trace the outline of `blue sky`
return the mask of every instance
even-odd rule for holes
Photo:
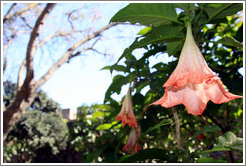
[[[73,59],[58,69],[53,75],[53,76],[40,88],[46,92],[48,96],[60,104],[62,108],[72,108],[74,109],[82,105],[102,104],[104,99],[105,92],[110,85],[115,74],[111,75],[108,70],[99,70],[106,66],[114,64],[125,49],[134,41],[137,34],[144,26],[131,26],[121,25],[104,32],[105,38],[96,45],[99,51],[109,54],[109,56],[105,56],[91,52],[86,52],[80,56]],[[49,49],[44,48],[37,50],[34,61],[35,67],[35,78],[37,79],[47,72],[47,69],[58,59],[59,59],[69,46],[75,42],[72,40],[68,42],[63,46],[64,40],[54,40],[56,41],[48,44]],[[19,66],[25,57],[27,44],[29,40],[29,34],[21,34],[6,52],[12,57],[8,59],[8,64],[6,72],[4,74],[4,80],[10,80],[16,83]],[[45,25],[44,29],[46,28],[45,33],[41,33],[41,38],[53,33],[59,28],[65,30],[69,28],[65,19],[61,15],[62,12],[71,10],[75,8],[79,8],[83,9],[84,5],[79,3],[73,4],[66,4],[58,4],[53,10],[49,19]],[[95,29],[98,29],[108,24],[111,17],[119,10],[127,5],[127,3],[105,3],[101,4],[97,3],[86,4],[86,7],[95,11],[99,11],[100,17],[99,22],[95,25]],[[156,57],[152,57],[150,61],[153,64],[168,57],[166,55],[160,55]],[[122,92],[120,95],[114,94],[113,96],[118,102],[125,94],[128,87],[126,86],[122,88]],[[89,20],[81,18],[84,22],[76,24],[76,28],[80,28],[80,26],[87,26]],[[140,58],[143,54],[144,50],[141,49],[134,51],[134,55]],[[85,11],[83,17],[87,18],[90,13],[89,11]],[[141,92],[146,93],[147,88]]]

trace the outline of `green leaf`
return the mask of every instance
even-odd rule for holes
[[[181,41],[173,42],[169,42],[167,45],[167,51],[169,55],[169,56],[174,55],[178,52],[181,51],[184,44],[184,40],[179,40]]]
[[[132,155],[126,155],[121,158],[118,162],[123,163],[130,163],[140,161],[145,161],[147,159],[162,159],[166,161],[172,162],[176,162],[177,160],[177,156],[175,155],[172,156],[168,155],[168,151],[164,149],[161,149],[153,148],[151,149],[147,149],[141,150],[136,153]]]
[[[128,74],[126,77],[122,75],[116,75],[113,79],[113,81],[107,90],[105,96],[104,103],[105,103],[109,100],[111,95],[114,93],[120,94],[122,86],[133,81],[136,76],[136,72],[131,72],[133,73]]]
[[[93,105],[92,104],[91,108],[99,110],[111,110],[115,108],[113,108],[109,105],[97,104]]]
[[[121,89],[121,87],[129,82],[129,79],[128,78],[121,75],[116,75],[113,79],[113,81],[106,92],[105,97],[105,98],[104,102],[108,101],[111,95],[116,92],[118,94],[120,93]]]
[[[176,11],[173,5],[174,4],[164,3],[132,3],[127,6],[119,11],[111,18],[110,22],[124,22],[128,21],[132,24],[139,23],[142,25],[145,25],[150,26],[148,25],[158,26],[162,24],[170,24],[171,22],[175,22],[179,24],[183,24],[177,21],[177,16]]]
[[[238,41],[232,37],[225,36],[225,37],[219,40],[218,42],[224,45],[236,47],[241,48],[243,48],[243,44]]]
[[[218,151],[227,151],[236,150],[243,151],[243,139],[241,138],[237,138],[235,134],[230,131],[226,132],[223,136],[219,136],[217,139],[217,140],[216,144],[215,144],[213,149],[201,152],[199,153],[208,153]]]
[[[96,126],[96,130],[107,130],[112,127],[112,124],[106,123],[101,125],[100,124],[97,128]]]
[[[239,28],[236,34],[235,39],[240,42],[243,42],[243,23]]]
[[[106,66],[101,69],[102,70],[110,70],[111,74],[112,74],[113,69],[114,70],[122,72],[127,72],[127,68],[125,66],[121,65],[115,65],[117,64],[110,66]]]
[[[195,161],[198,163],[225,163],[226,161],[220,159],[208,158],[199,158]]]
[[[143,29],[138,32],[138,35],[144,35],[149,32],[149,31],[153,28],[149,26]]]
[[[213,126],[209,125],[205,125],[202,129],[198,131],[193,135],[192,140],[196,138],[199,134],[211,132],[217,132],[222,130],[216,125]]]
[[[231,132],[226,132],[224,135],[224,137],[227,143],[230,144],[231,144],[237,140],[237,138],[235,134]]]
[[[136,39],[130,47],[125,49],[123,53],[119,59],[118,59],[117,63],[124,57],[132,53],[132,51],[138,48],[141,48],[150,44],[156,44],[168,42],[181,41],[185,39],[185,35],[182,31],[185,27],[186,26],[174,25],[161,25],[161,26],[154,28],[149,32],[147,34],[140,37],[137,37]]]
[[[112,66],[106,66],[100,69],[101,70],[110,70],[110,67]]]
[[[184,10],[189,13],[192,12],[194,12],[195,8],[195,3],[174,3],[174,7],[177,8],[183,9]]]
[[[170,119],[165,119],[163,120],[158,124],[152,127],[148,128],[144,134],[142,134],[140,138],[144,135],[145,135],[156,129],[161,127],[162,126],[168,125],[173,123],[174,122]]]
[[[226,16],[230,16],[237,13],[239,11],[243,10],[243,4],[241,3],[208,3],[203,6],[204,9],[207,13],[209,17],[209,18],[206,23],[214,23],[221,22],[221,21],[226,19]]]
[[[141,90],[145,87],[149,85],[149,81],[147,80],[141,80],[141,81],[137,83],[135,87],[136,87],[136,92],[139,93],[140,93]]]
[[[219,151],[230,151],[230,149],[228,148],[213,148],[213,149],[200,152],[201,153],[207,153]]]
[[[90,119],[94,120],[92,119],[97,119],[99,117],[104,116],[104,112],[102,111],[98,111],[92,114],[92,118]]]
[[[219,136],[217,139],[217,146],[215,147],[224,147],[224,146],[226,143],[226,141],[224,137],[223,136]]]

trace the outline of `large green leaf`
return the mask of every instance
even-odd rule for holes
[[[236,47],[241,48],[243,48],[243,44],[238,41],[232,37],[225,36],[225,37],[219,40],[218,42],[224,45]]]
[[[184,44],[184,40],[180,40],[180,41],[173,42],[169,42],[167,45],[167,51],[169,55],[169,56],[174,55],[180,51],[181,51]]]
[[[140,37],[137,37],[136,39],[130,47],[126,48],[120,58],[119,58],[117,63],[124,57],[132,53],[132,51],[138,48],[141,48],[150,44],[156,44],[168,42],[182,41],[185,39],[185,35],[183,31],[182,31],[185,27],[186,26],[176,25],[164,25],[164,24],[162,25],[154,28],[149,32],[147,34]]]
[[[174,4],[162,3],[132,3],[127,6],[119,11],[111,18],[110,22],[126,22],[128,21],[133,24],[138,23],[149,26],[149,25],[158,26],[162,24],[168,24],[172,22],[177,22],[175,23],[181,24],[183,24],[177,21],[177,16],[176,11],[173,5]]]
[[[208,14],[209,18],[206,23],[215,23],[220,22],[224,20],[225,20],[226,16],[230,16],[237,13],[239,11],[243,10],[243,4],[241,3],[208,3],[204,5],[203,8],[206,12]]]
[[[195,3],[175,3],[173,4],[175,8],[179,8],[184,10],[188,12],[189,12],[189,10],[193,11],[195,8]]]
[[[116,92],[118,94],[120,93],[121,89],[121,88],[123,85],[128,83],[129,82],[128,78],[123,76],[124,75],[116,75],[113,79],[113,81],[107,90],[105,96],[105,98],[104,102],[108,101],[111,95]]]
[[[107,90],[105,96],[104,103],[105,103],[109,100],[111,95],[114,93],[120,94],[122,86],[126,84],[132,82],[135,77],[136,73],[134,72],[131,73],[126,76],[120,75],[116,75],[113,79],[113,81]]]

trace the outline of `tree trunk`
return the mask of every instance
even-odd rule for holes
[[[40,32],[48,16],[56,4],[48,3],[38,18],[34,27],[31,34],[27,49],[26,60],[26,77],[24,82],[22,86],[20,86],[21,82],[18,82],[18,86],[17,95],[13,103],[10,104],[3,113],[3,141],[5,141],[9,132],[10,132],[13,127],[19,120],[26,109],[30,106],[34,99],[38,88],[39,88],[38,84],[34,79],[33,59],[35,52],[35,45],[38,39],[39,35]],[[19,72],[19,77],[20,75],[23,72]],[[24,70],[21,67],[20,70]]]
[[[22,115],[26,109],[30,106],[34,99],[36,94],[37,88],[37,86],[35,86],[35,82],[33,79],[30,83],[30,84],[22,86],[20,90],[17,93],[17,95],[13,103],[9,105],[3,113],[3,141],[5,141],[7,137],[8,134],[13,127],[19,120]]]

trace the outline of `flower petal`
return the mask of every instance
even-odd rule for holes
[[[123,147],[122,151],[127,152],[129,152],[131,150],[132,146],[133,146],[134,146],[132,150],[131,153],[132,154],[136,153],[139,150],[141,150],[140,142],[138,141],[135,146],[134,145],[137,140],[138,139],[139,139],[141,134],[139,133],[141,133],[140,128],[140,126],[139,126],[135,128],[130,131],[130,133],[129,137],[127,141],[127,144]]]
[[[187,26],[187,33],[186,40],[180,55],[179,61],[177,66],[171,75],[168,80],[163,86],[165,87],[169,87],[169,86],[177,88],[180,87],[184,86],[189,82],[196,84],[202,83],[203,81],[207,76],[214,75],[212,71],[208,66],[203,56],[195,42],[193,37],[192,35],[191,26]]]
[[[125,98],[123,102],[123,103],[120,113],[116,116],[116,120],[118,121],[122,121],[122,125],[123,127],[127,124],[133,128],[138,126],[137,125],[136,119],[134,114],[133,109],[132,103],[130,95],[130,87]]]
[[[241,96],[235,95],[228,92],[224,89],[222,81],[213,72],[208,66],[205,60],[196,44],[192,35],[191,26],[192,25],[188,24],[187,29],[187,33],[186,40],[180,55],[179,61],[177,66],[167,81],[162,87],[166,87],[164,96],[162,98],[151,104],[160,105],[167,108],[183,103],[187,109],[187,112],[194,115],[202,115],[206,107],[209,100],[217,104],[223,103],[238,98],[242,98]]]
[[[242,96],[235,95],[228,92],[224,89],[222,81],[218,78],[214,78],[216,79],[213,83],[209,84],[206,85],[205,90],[206,96],[213,102],[217,104],[219,104],[231,101],[231,100],[239,98],[242,98]]]
[[[217,104],[220,104],[238,98],[242,98],[241,96],[235,95],[232,94],[224,90],[222,82],[218,77],[215,81],[207,83],[204,81],[200,84],[193,84],[189,82],[188,81],[187,85],[179,88],[175,88],[171,87],[166,88],[164,96],[160,99],[153,103],[151,104],[160,105],[167,108],[172,107],[179,104],[184,104],[187,109],[187,112],[194,115],[202,115],[207,105],[207,102],[210,100]]]

